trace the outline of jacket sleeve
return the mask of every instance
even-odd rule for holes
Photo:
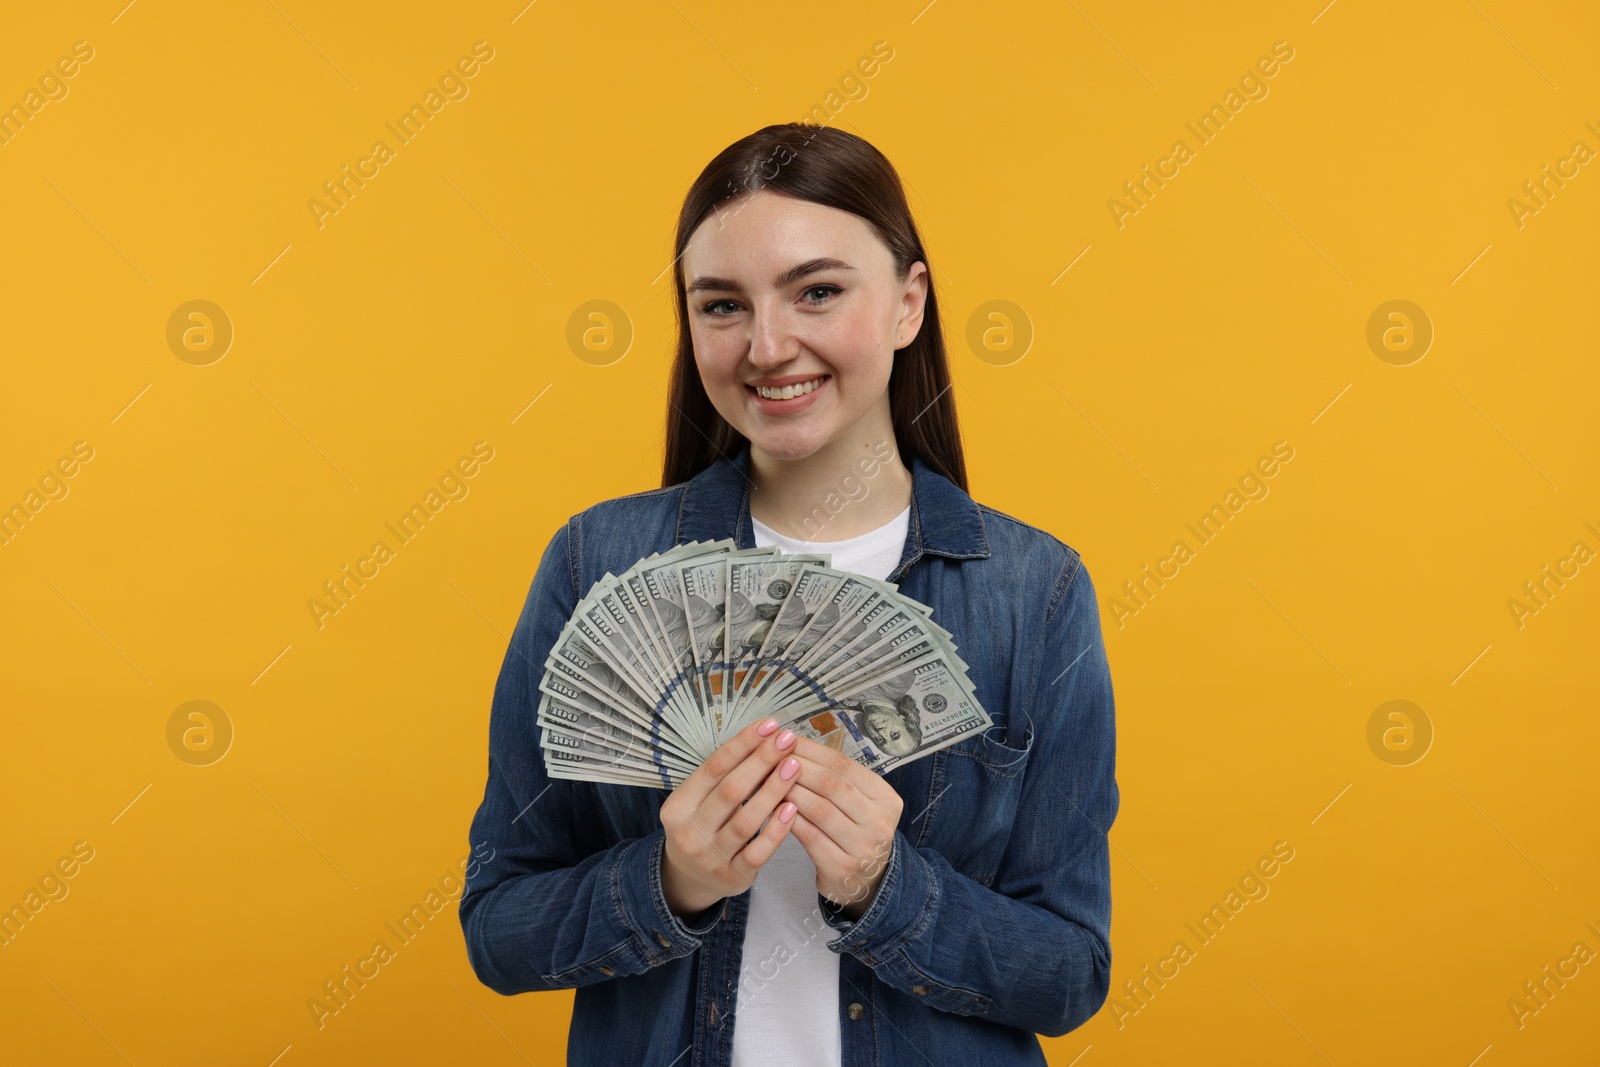
[[[592,782],[548,777],[543,759],[536,716],[545,659],[578,603],[579,521],[575,516],[552,538],[540,562],[498,676],[490,714],[488,775],[484,796],[469,829],[475,863],[469,867],[459,909],[469,959],[480,981],[501,994],[574,987],[638,973],[694,951],[718,918],[720,908],[692,917],[704,924],[692,927],[669,911],[661,885],[660,868],[664,831],[659,825],[650,835],[618,841],[604,829],[598,790]]]
[[[991,888],[960,873],[934,848],[914,848],[901,830],[895,832],[885,875],[868,909],[853,923],[819,895],[825,918],[840,934],[828,947],[861,960],[882,981],[938,1009],[973,1016],[1054,1037],[1075,1029],[1101,1009],[1111,984],[1109,833],[1120,802],[1115,778],[1114,702],[1093,585],[1075,553],[1056,583],[1034,673],[1038,690],[1030,713],[1034,731],[1010,841]]]

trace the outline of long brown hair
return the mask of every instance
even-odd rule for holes
[[[913,455],[966,491],[966,472],[932,271],[897,173],[886,157],[864,139],[839,129],[795,122],[765,127],[731,144],[706,166],[687,194],[677,225],[674,262],[678,339],[671,375],[662,487],[686,481],[747,443],[746,438],[723,418],[710,401],[697,369],[689,326],[683,258],[689,239],[699,225],[724,202],[763,189],[849,212],[867,221],[892,252],[898,278],[904,280],[915,262],[928,263],[928,284],[921,327],[911,344],[896,353],[888,386],[892,423],[901,460],[909,467]]]

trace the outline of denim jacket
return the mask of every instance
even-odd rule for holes
[[[911,514],[903,556],[888,580],[928,607],[957,643],[992,728],[887,772],[885,779],[905,801],[882,882],[864,913],[852,923],[819,894],[815,915],[796,924],[840,955],[838,1006],[843,1066],[1046,1064],[1036,1034],[1062,1036],[1092,1017],[1107,997],[1111,970],[1108,832],[1117,812],[1113,697],[1094,590],[1079,554],[1052,535],[983,505],[914,457]],[[681,543],[733,538],[741,549],[754,546],[744,445],[685,483],[603,501],[571,517],[543,552],[493,692],[486,789],[469,831],[474,849],[488,844],[492,858],[470,873],[458,908],[471,964],[482,983],[502,994],[576,988],[568,1045],[568,1064],[724,1067],[730,1063],[737,991],[758,996],[762,967],[740,975],[749,890],[685,920],[668,911],[660,876],[664,789],[547,777],[535,719],[544,660],[578,601],[596,580]]]

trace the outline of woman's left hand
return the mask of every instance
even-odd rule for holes
[[[818,893],[843,909],[846,918],[857,921],[873,900],[885,872],[904,803],[901,797],[880,775],[834,749],[798,736],[791,754],[800,760],[801,769],[787,796],[798,808],[790,833],[802,844],[816,867]]]

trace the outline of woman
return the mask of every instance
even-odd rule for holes
[[[678,222],[675,269],[680,337],[672,376],[663,487],[599,503],[570,518],[545,549],[494,691],[488,783],[470,837],[494,850],[463,892],[459,911],[477,977],[500,993],[577,988],[568,1046],[569,1064],[1044,1064],[1037,1033],[1059,1037],[1094,1015],[1108,994],[1110,897],[1107,833],[1118,809],[1112,693],[1093,587],[1077,553],[1051,535],[971,500],[928,260],[893,166],[864,140],[833,128],[771,125],[727,147],[694,182]],[[591,583],[678,543],[724,539],[830,553],[835,566],[894,582],[952,633],[992,728],[879,774],[767,719],[737,733],[672,791],[547,777],[534,716],[544,658]],[[906,747],[922,743],[887,693],[853,707]]]

